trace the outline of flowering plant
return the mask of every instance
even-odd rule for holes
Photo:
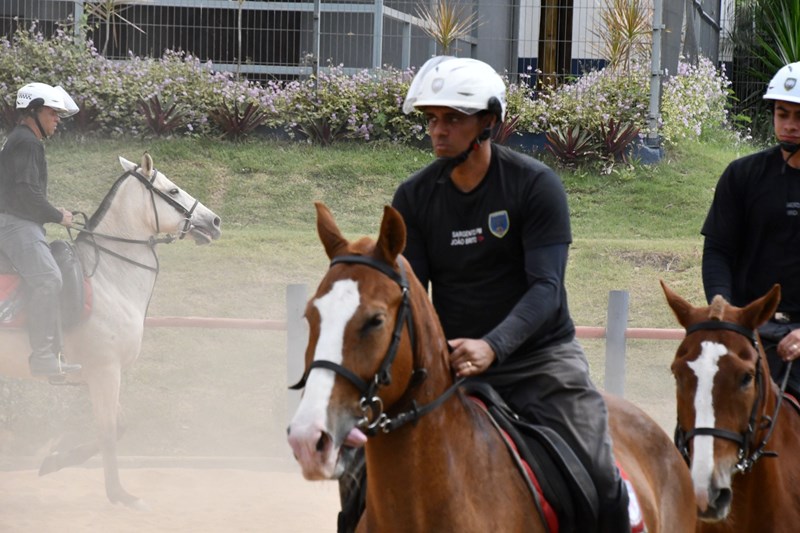
[[[81,104],[85,116],[71,120],[73,129],[84,135],[92,134],[119,136],[141,134],[148,129],[136,106],[153,98],[180,103],[182,122],[175,135],[231,135],[224,130],[231,121],[208,120],[226,108],[259,109],[259,124],[286,131],[292,138],[304,137],[312,142],[347,138],[368,141],[419,142],[426,132],[421,113],[403,114],[401,106],[414,72],[390,67],[348,73],[342,65],[324,67],[317,75],[289,82],[273,81],[263,83],[234,79],[233,73],[215,72],[212,64],[182,52],[166,50],[160,58],[131,57],[125,61],[110,61],[98,53],[91,41],[78,38],[60,28],[46,39],[33,24],[29,29],[19,29],[10,37],[0,37],[0,96],[6,109],[13,105],[17,88],[32,80],[62,86]],[[612,120],[633,130],[646,131],[650,80],[649,66],[639,60],[625,70],[609,68],[589,71],[574,81],[554,88],[535,86],[533,73],[524,73],[513,83],[507,79],[507,116],[515,122],[506,133],[547,133],[556,128],[569,132],[576,126],[597,133]],[[667,143],[699,137],[704,129],[726,124],[726,106],[730,85],[723,72],[717,73],[710,61],[702,58],[695,67],[681,62],[678,72],[663,84],[661,135]]]

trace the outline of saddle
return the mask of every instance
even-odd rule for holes
[[[596,530],[599,516],[599,500],[594,483],[583,465],[569,446],[555,431],[545,426],[522,420],[489,384],[469,380],[462,385],[463,391],[488,413],[495,427],[499,430],[527,480],[536,504],[550,533],[570,533]],[[636,495],[622,468],[617,464],[628,489],[630,500],[629,513],[633,532],[645,531]]]
[[[60,310],[63,330],[67,330],[75,326],[90,315],[91,310],[92,296],[90,280],[84,276],[82,265],[72,243],[64,240],[57,240],[50,243],[50,248],[62,274],[62,289],[60,297]],[[25,309],[25,296],[24,285],[6,257],[0,254],[0,329],[25,327],[27,320]]]

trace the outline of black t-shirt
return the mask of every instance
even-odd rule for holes
[[[11,132],[0,153],[0,211],[42,224],[49,223],[59,223],[62,219],[62,213],[47,201],[48,173],[43,144],[26,125],[18,125]]]
[[[719,180],[711,207],[701,232],[720,249],[730,266],[730,293],[733,305],[743,306],[764,295],[776,282],[782,285],[781,311],[800,312],[800,171],[785,164],[779,147],[775,147],[735,160],[726,169]],[[718,280],[703,280],[708,284]]]
[[[539,348],[571,340],[574,336],[574,326],[569,314],[563,280],[567,248],[571,240],[568,205],[563,185],[558,177],[550,168],[534,159],[501,146],[493,145],[490,165],[486,176],[476,188],[466,194],[457,189],[450,180],[450,166],[446,160],[437,160],[401,184],[394,196],[393,205],[403,215],[408,232],[405,254],[423,284],[430,280],[433,302],[448,338],[485,338],[495,350],[499,361],[527,354]],[[526,271],[526,257],[530,251],[549,247],[559,254],[563,249],[563,258],[547,276],[551,301],[529,301],[527,305],[517,306],[531,288],[530,277]],[[511,315],[513,309],[519,320],[507,320],[504,328],[493,330]]]

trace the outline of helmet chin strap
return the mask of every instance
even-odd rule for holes
[[[450,159],[451,165],[451,169],[459,165],[468,159],[471,153],[478,150],[483,142],[491,136],[491,127],[486,127],[479,136],[474,139],[466,150],[460,154]]]
[[[789,142],[784,141],[780,141],[779,144],[782,150],[789,153],[788,157],[784,158],[784,164],[782,169],[782,173],[785,173],[788,163],[791,159],[800,149],[800,144]]]
[[[39,120],[38,112],[33,115],[35,123],[41,135],[42,139],[47,139],[48,137],[45,132]]]
[[[42,108],[41,106],[37,109],[33,109],[29,110],[26,114],[26,118],[29,117],[33,118],[33,120],[39,132],[41,139],[46,139],[48,138],[42,125],[39,119],[39,113]]]

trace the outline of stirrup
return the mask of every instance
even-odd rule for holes
[[[61,353],[54,354],[56,364],[55,368],[50,368],[51,372],[34,372],[34,367],[37,363],[33,362],[39,358],[30,358],[29,364],[31,369],[31,375],[35,377],[47,377],[52,382],[51,378],[55,378],[55,381],[64,381],[67,374],[79,371],[83,368],[78,364],[65,363],[62,359]]]

